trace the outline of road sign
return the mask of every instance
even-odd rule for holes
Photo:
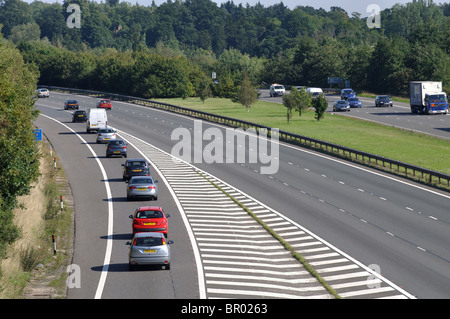
[[[37,129],[33,130],[33,132],[35,136],[35,140],[38,141],[42,141],[42,129]]]

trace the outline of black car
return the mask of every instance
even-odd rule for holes
[[[107,145],[106,152],[106,157],[117,156],[122,156],[126,158],[127,158],[127,146],[126,142],[120,139],[115,139],[117,140],[110,140]]]
[[[87,114],[85,110],[78,110],[73,113],[72,114],[72,122],[86,122],[87,118]]]
[[[391,99],[386,95],[382,95],[380,96],[376,96],[375,103],[375,107],[389,106],[392,107],[393,105],[393,103]]]
[[[77,101],[78,100],[67,100],[64,104],[64,109],[67,110],[70,108],[71,109],[77,109],[77,110],[79,109],[79,105]]]
[[[123,180],[128,180],[133,176],[150,176],[150,164],[144,159],[128,159],[123,165],[122,163],[123,169]]]

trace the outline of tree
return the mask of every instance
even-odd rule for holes
[[[298,101],[295,96],[291,93],[292,94],[284,94],[282,98],[283,104],[287,109],[287,121],[289,124],[291,117],[292,119],[292,114],[293,110],[297,108],[298,104]]]
[[[198,87],[199,93],[198,91],[199,96],[203,103],[204,104],[207,98],[213,97],[212,96],[211,83],[212,82],[208,80],[207,82],[206,80],[199,83],[199,89]]]
[[[17,197],[29,193],[31,182],[36,181],[39,175],[39,150],[34,139],[32,120],[36,118],[38,114],[34,107],[34,101],[32,97],[35,93],[38,73],[35,67],[26,65],[20,53],[10,42],[5,41],[0,37],[0,150],[0,258],[4,256],[6,246],[12,243],[19,236],[19,232],[14,223],[13,209],[17,206]]]
[[[40,40],[40,32],[41,34],[39,27],[36,23],[29,23],[27,24],[17,25],[12,28],[11,30],[11,34],[9,38],[11,41],[17,44],[23,41],[36,41]]]
[[[307,92],[305,87],[302,87],[299,92],[295,87],[291,89],[291,94],[295,94],[294,95],[298,101],[297,108],[299,112],[299,116],[301,116],[302,110],[306,109],[312,106],[312,96]]]
[[[315,119],[318,121],[323,118],[326,110],[328,106],[328,103],[324,96],[322,94],[318,96],[313,100],[312,104],[316,111],[315,114]]]
[[[246,107],[247,111],[248,113],[250,109],[250,108],[255,101],[257,100],[258,96],[258,94],[252,85],[249,79],[247,74],[244,74],[244,77],[242,82],[238,90],[238,92],[236,96],[236,100],[241,104]]]

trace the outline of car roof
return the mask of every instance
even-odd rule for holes
[[[134,158],[130,159],[127,159],[126,162],[133,162],[137,161],[148,162],[144,159],[140,158]]]
[[[151,237],[163,237],[164,235],[163,233],[153,232],[139,232],[134,235],[134,238]]]
[[[158,206],[141,206],[140,208],[139,206],[137,210],[141,211],[148,210],[158,210],[163,211],[162,207]]]

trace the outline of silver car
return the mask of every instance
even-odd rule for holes
[[[170,269],[171,256],[170,251],[170,244],[174,244],[172,240],[167,241],[164,234],[155,232],[141,232],[134,235],[132,242],[128,242],[125,244],[130,245],[129,256],[129,270],[134,270],[136,266],[149,265],[158,265],[165,266],[166,271]]]
[[[346,100],[338,100],[334,102],[333,106],[333,110],[334,112],[339,111],[350,111],[350,106],[348,101]]]
[[[111,140],[115,140],[117,138],[116,136],[116,132],[114,129],[106,127],[107,128],[101,128],[98,130],[96,142],[99,143],[107,143]]]
[[[134,176],[128,181],[127,190],[127,200],[138,197],[149,197],[156,200],[158,196],[158,189],[156,184],[158,181],[154,181],[151,176]]]
[[[48,89],[44,88],[42,88],[37,90],[37,94],[38,98],[49,98],[50,93]]]

